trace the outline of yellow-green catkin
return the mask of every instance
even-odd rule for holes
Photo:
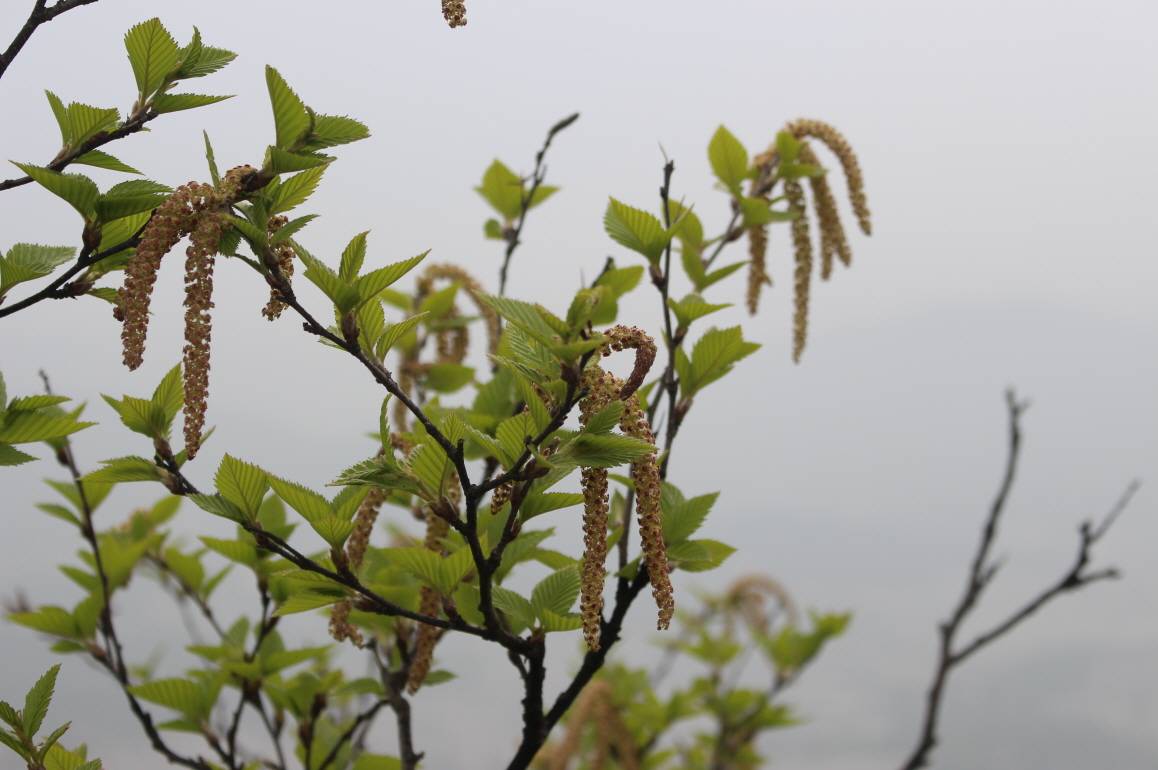
[[[846,178],[851,205],[861,230],[867,235],[872,235],[871,218],[864,187],[864,179],[856,154],[847,140],[836,128],[822,121],[810,119],[798,119],[788,124],[785,129],[798,139],[814,138],[826,146],[839,160]]]
[[[291,243],[286,240],[272,247],[272,256],[282,276],[289,282],[293,275],[295,252]],[[269,300],[262,310],[262,314],[268,321],[273,321],[280,317],[286,306],[278,288],[271,283]],[[288,217],[281,215],[270,218],[268,226],[268,232],[271,236],[288,223]]]
[[[674,611],[674,593],[662,528],[661,494],[662,486],[656,454],[654,450],[631,464],[631,474],[635,489],[637,519],[642,543],[643,561],[647,568],[653,595],[658,611],[657,628],[663,630],[669,627]],[[654,445],[655,441],[650,425],[637,397],[633,396],[625,400],[625,408],[620,419],[620,428],[625,434]]]
[[[851,265],[851,250],[841,222],[835,198],[826,175],[809,177],[814,210],[820,235],[820,254],[821,258],[820,277],[827,281],[831,276],[835,256],[846,266]],[[808,164],[819,166],[819,159],[807,142],[801,144],[800,155],[801,161]]]
[[[795,264],[794,277],[795,299],[793,325],[793,360],[799,362],[806,344],[808,327],[808,316],[813,256],[809,230],[806,202],[802,186],[798,180],[784,180],[784,191],[791,209],[796,215],[791,224],[791,230],[794,247]]]
[[[162,259],[193,227],[198,213],[213,194],[212,186],[191,182],[177,188],[156,210],[142,232],[139,245],[126,263],[124,284],[118,291],[114,312],[122,323],[123,361],[130,370],[134,370],[142,364],[149,319],[149,312],[152,294]]]
[[[350,622],[349,617],[352,607],[352,602],[347,599],[339,602],[332,607],[329,625],[329,632],[332,638],[338,642],[349,640],[356,646],[362,647],[365,642],[360,630]]]
[[[184,409],[184,430],[185,448],[191,460],[199,449],[203,431],[207,406],[210,362],[210,351],[212,327],[211,318],[213,283],[213,273],[218,246],[224,223],[223,215],[216,211],[201,214],[190,236],[185,269],[185,345],[183,351]]]
[[[406,687],[408,692],[413,694],[420,688],[430,670],[435,646],[442,634],[442,629],[425,623],[418,623],[414,647],[412,653]],[[427,549],[441,553],[443,540],[447,534],[449,527],[448,521],[430,511],[427,515],[427,526],[424,545]],[[423,616],[438,617],[441,607],[441,597],[436,590],[428,586],[423,586],[420,591],[420,602],[419,611]]]
[[[768,225],[757,225],[747,229],[749,252],[749,260],[746,299],[746,305],[751,315],[757,312],[763,287],[773,285],[767,266],[767,256],[769,240]],[[767,181],[776,162],[777,156],[775,149],[771,148],[755,157],[753,162],[758,171],[757,177],[752,180],[749,194],[754,197],[767,198]]]
[[[618,395],[618,399],[627,399],[641,386],[655,359],[657,351],[655,341],[640,328],[618,325],[603,332],[607,339],[602,349],[603,356],[608,356],[615,352],[634,348],[636,355],[633,370],[622,385],[621,391]]]
[[[581,471],[581,487],[584,499],[583,527],[584,535],[584,550],[581,569],[580,609],[585,641],[590,650],[599,650],[600,644],[604,584],[606,576],[607,538],[609,506],[608,497],[608,469],[583,467]],[[580,422],[584,427],[592,417],[611,403],[617,396],[614,379],[596,366],[590,366],[584,373],[583,386],[587,393],[580,403]]]

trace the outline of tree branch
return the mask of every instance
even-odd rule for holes
[[[1027,406],[1010,390],[1006,395],[1009,424],[1007,460],[1003,477],[984,524],[980,541],[971,564],[965,590],[949,619],[939,626],[938,660],[926,696],[926,704],[917,745],[901,765],[901,770],[915,770],[929,766],[931,755],[938,742],[937,730],[947,682],[951,671],[980,650],[1010,632],[1055,598],[1097,582],[1119,576],[1116,569],[1088,570],[1093,547],[1106,533],[1123,511],[1138,488],[1138,482],[1132,482],[1111,510],[1096,525],[1089,521],[1083,523],[1079,530],[1079,549],[1074,562],[1061,578],[1038,594],[1004,620],[963,646],[956,644],[960,629],[997,573],[998,564],[989,561],[998,526],[1014,482],[1021,450],[1021,418]]]
[[[543,164],[546,154],[556,134],[567,128],[579,118],[579,113],[574,113],[559,121],[550,128],[542,146],[536,154],[534,171],[531,176],[531,187],[521,198],[520,212],[515,225],[504,234],[507,244],[502,265],[500,269],[499,296],[504,296],[507,282],[508,270],[513,254],[521,242],[520,237],[535,195],[545,179],[546,168]]]
[[[40,25],[44,24],[77,7],[94,3],[99,0],[59,0],[52,7],[47,7],[47,0],[36,0],[28,18],[4,52],[0,54],[0,78],[2,78],[8,68]]]

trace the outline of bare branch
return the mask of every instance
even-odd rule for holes
[[[1094,583],[1118,577],[1115,567],[1089,571],[1093,547],[1117,520],[1139,487],[1138,481],[1132,482],[1115,504],[1097,525],[1087,521],[1079,528],[1079,549],[1072,566],[1058,579],[1001,622],[963,646],[957,644],[960,629],[997,573],[1001,563],[989,561],[999,522],[1014,482],[1021,449],[1021,417],[1027,407],[1011,390],[1005,394],[1009,419],[1008,455],[1002,480],[986,519],[981,538],[972,561],[965,590],[950,618],[939,626],[939,648],[937,664],[926,697],[926,704],[917,745],[901,766],[901,770],[915,770],[929,766],[931,755],[938,742],[937,729],[948,678],[952,670],[983,648],[1006,635],[1055,598]]]

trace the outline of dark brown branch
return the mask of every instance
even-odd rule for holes
[[[0,54],[0,78],[2,78],[9,66],[22,50],[24,46],[40,26],[77,7],[94,3],[99,0],[60,0],[50,7],[47,6],[47,0],[36,0],[28,18],[4,52]]]
[[[499,296],[504,296],[506,287],[509,267],[513,254],[521,242],[520,237],[530,208],[535,195],[545,179],[546,168],[543,164],[546,154],[556,134],[567,128],[579,118],[579,113],[574,113],[555,123],[549,130],[543,145],[536,154],[534,171],[531,176],[531,185],[521,199],[520,212],[516,222],[504,235],[507,244],[502,265],[500,269]]]
[[[958,633],[998,571],[999,564],[990,560],[998,526],[1014,482],[1021,450],[1021,419],[1027,404],[1018,401],[1013,391],[1007,391],[1006,398],[1009,418],[1008,455],[1002,480],[985,522],[980,541],[972,561],[964,593],[949,618],[939,626],[938,659],[926,697],[926,704],[917,745],[901,765],[901,770],[915,770],[929,766],[931,756],[938,742],[938,726],[947,683],[952,670],[983,648],[1007,634],[1055,598],[1097,582],[1119,576],[1114,568],[1092,571],[1088,569],[1093,547],[1106,533],[1123,511],[1139,485],[1134,481],[1100,523],[1084,522],[1079,529],[1079,549],[1074,562],[1061,578],[1038,594],[1004,620],[963,646],[958,645]]]
[[[82,251],[76,262],[67,270],[42,289],[20,301],[7,306],[0,306],[0,318],[10,315],[47,299],[56,299],[75,298],[87,292],[90,287],[81,282],[70,282],[75,277],[90,267],[105,259],[137,246],[139,239],[139,233],[130,238],[101,252],[93,253],[86,249]],[[0,303],[4,298],[0,297]]]
[[[98,577],[101,592],[102,606],[99,618],[100,629],[105,641],[104,651],[94,650],[92,657],[114,677],[128,701],[130,709],[141,725],[153,748],[171,763],[194,770],[211,770],[211,766],[201,757],[191,758],[178,754],[165,743],[149,714],[130,690],[131,681],[122,646],[112,618],[111,605],[112,593],[95,529],[93,525],[93,511],[69,440],[65,438],[57,455],[58,461],[67,468],[77,491],[82,515],[81,532],[92,554],[94,567]],[[50,382],[45,372],[40,371],[47,393],[52,394]]]

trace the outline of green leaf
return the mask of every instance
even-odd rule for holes
[[[604,218],[604,228],[608,235],[619,244],[646,257],[652,263],[658,262],[670,240],[670,235],[655,216],[645,211],[632,207],[611,197]]]
[[[771,209],[771,201],[758,198],[743,197],[738,199],[743,221],[743,226],[749,228],[763,226],[773,222],[791,221],[796,218],[796,214],[792,212],[784,212]]]
[[[531,603],[537,615],[542,619],[544,609],[561,616],[568,613],[579,595],[581,583],[579,571],[573,567],[566,567],[549,575],[537,584],[532,591]]]
[[[79,422],[71,416],[37,412],[15,412],[8,415],[0,429],[0,443],[11,444],[29,443],[61,438],[96,424],[91,422]]]
[[[625,408],[625,402],[616,400],[612,402],[606,407],[591,417],[584,428],[585,432],[592,434],[602,434],[607,433],[617,426]]]
[[[536,612],[530,601],[511,590],[496,585],[493,589],[493,600],[494,606],[523,628],[532,626],[536,619]]]
[[[184,93],[180,94],[159,94],[153,101],[154,111],[161,114],[197,108],[217,103],[232,98],[232,95],[207,95]]]
[[[6,444],[0,444],[0,467],[7,466],[14,466],[23,464],[37,459],[35,456],[27,454]]]
[[[199,718],[208,716],[209,708],[212,704],[206,702],[205,694],[201,686],[191,681],[184,679],[172,678],[168,679],[160,679],[127,688],[129,692],[141,699],[171,709],[191,718]]]
[[[677,319],[679,328],[686,329],[692,322],[712,313],[731,307],[731,303],[717,304],[707,303],[699,294],[689,294],[678,302],[669,298],[668,304]]]
[[[360,277],[355,282],[359,297],[358,306],[374,300],[387,288],[399,280],[425,259],[429,252],[428,250],[414,257],[391,264]]]
[[[137,482],[144,481],[160,481],[161,473],[154,462],[145,458],[136,456],[127,456],[101,461],[103,467],[83,477],[86,482],[107,483]]]
[[[0,742],[6,746],[25,760],[32,759],[28,751],[20,740],[6,730],[0,729]]]
[[[313,129],[306,141],[303,149],[312,151],[350,143],[368,138],[370,134],[368,127],[359,121],[346,116],[336,116],[320,114],[314,114],[314,120]]]
[[[67,732],[72,724],[67,722],[54,730],[40,742],[39,750],[42,756],[46,755],[58,742],[63,735]]]
[[[55,93],[46,90],[45,93],[61,133],[61,137],[62,145],[66,147],[71,144],[71,124],[69,120],[67,109],[62,101]]]
[[[275,174],[279,174],[304,170],[324,166],[333,161],[333,157],[317,154],[292,153],[270,145],[267,152],[267,160],[266,165],[269,171]]]
[[[54,246],[46,246],[19,242],[11,247],[6,256],[0,256],[0,295],[5,292],[14,285],[49,275],[58,266],[74,258],[76,251],[74,247]]]
[[[292,150],[303,140],[310,131],[313,122],[306,106],[287,84],[280,74],[274,68],[266,66],[266,78],[274,116],[276,135],[276,146],[282,149]]]
[[[535,305],[517,300],[490,295],[482,295],[483,301],[508,322],[520,328],[534,339],[546,345],[554,345],[557,341],[555,332],[546,321]]]
[[[193,39],[189,45],[182,51],[181,64],[176,75],[176,79],[191,79],[205,76],[220,70],[236,58],[236,54],[225,49],[202,45],[199,31],[195,26]]]
[[[718,498],[719,493],[712,493],[685,500],[680,495],[678,499],[670,499],[665,494],[663,510],[663,529],[665,541],[669,543],[678,543],[686,540],[698,530]]]
[[[271,245],[279,244],[289,240],[308,224],[318,217],[318,215],[309,214],[291,220],[281,227],[270,237],[269,241]]]
[[[542,629],[547,632],[567,632],[577,630],[582,627],[582,619],[580,615],[572,613],[564,614],[556,613],[549,609],[543,609],[540,614],[540,621]]]
[[[524,191],[522,179],[497,159],[486,169],[481,184],[474,189],[490,204],[492,208],[508,221],[516,219],[521,214]]]
[[[252,542],[237,540],[227,540],[202,536],[198,539],[209,549],[231,561],[251,567],[257,564],[259,556],[256,546]]]
[[[672,223],[673,235],[681,241],[685,246],[697,251],[703,246],[704,240],[703,226],[697,215],[689,207],[685,207],[681,202],[669,200],[668,205],[669,219]]]
[[[680,389],[687,395],[693,394],[731,371],[734,364],[759,349],[761,345],[743,340],[741,328],[737,326],[723,329],[711,328],[695,343],[690,360],[690,369],[686,375],[681,375]]]
[[[92,218],[95,214],[96,203],[99,197],[99,190],[95,182],[87,177],[77,174],[66,174],[29,164],[13,163],[21,170],[39,184],[71,205],[87,220]]]
[[[176,69],[179,60],[180,50],[176,42],[156,17],[134,26],[127,32],[124,40],[140,96],[144,98],[156,91]]]
[[[75,638],[79,636],[72,613],[62,608],[54,606],[44,606],[32,611],[11,613],[7,617],[11,622],[49,635],[67,638]]]
[[[203,137],[207,163],[211,179],[215,186],[220,184],[220,173],[217,165],[213,148],[209,137],[207,131],[203,131]]]
[[[731,554],[735,552],[735,548],[714,540],[703,539],[701,540],[689,540],[672,545],[668,549],[669,560],[685,571],[700,572],[711,570],[721,565]]]
[[[319,494],[300,485],[269,474],[267,477],[270,485],[278,496],[312,525],[314,521],[319,521],[332,515],[333,511],[329,501]]]
[[[360,272],[366,256],[368,231],[363,231],[353,237],[344,250],[340,260],[339,276],[343,281],[350,282],[356,279]]]
[[[220,494],[244,513],[248,520],[256,519],[269,485],[266,472],[255,465],[247,463],[225,454],[219,466],[215,479],[215,486]]]
[[[565,459],[583,467],[591,467],[608,468],[632,462],[656,451],[655,445],[632,437],[613,434],[598,434],[580,433],[552,458],[561,461]]]
[[[245,520],[245,514],[235,505],[220,495],[193,494],[188,496],[197,506],[210,513],[239,523]]]
[[[323,165],[303,171],[285,179],[275,192],[269,206],[270,215],[288,211],[306,201],[316,189],[327,167]]]
[[[126,173],[135,174],[140,174],[141,172],[135,168],[126,164],[113,156],[98,150],[92,150],[79,156],[72,161],[75,164],[87,165],[104,169]]]
[[[525,521],[533,517],[549,512],[582,504],[584,499],[582,493],[561,493],[548,492],[544,493],[532,493],[526,496],[519,509],[519,517]]]
[[[749,155],[742,143],[726,128],[721,125],[717,129],[709,143],[708,152],[709,162],[713,172],[723,185],[735,196],[739,196],[740,185],[747,176],[749,164]]]
[[[423,375],[422,381],[426,388],[439,393],[451,393],[461,389],[472,382],[474,378],[474,368],[460,364],[450,363],[437,363],[429,366]]]
[[[402,764],[400,760],[394,757],[383,755],[378,755],[365,753],[360,755],[355,761],[352,770],[401,770]],[[423,684],[430,684],[429,674]]]
[[[387,548],[384,553],[386,562],[401,568],[419,580],[446,595],[452,593],[458,580],[450,580],[451,575],[443,573],[442,567],[443,557],[436,553],[422,546],[401,548]]]
[[[51,667],[33,686],[26,695],[22,715],[23,731],[31,740],[39,730],[48,711],[60,666],[58,664]]]
[[[596,286],[607,286],[618,299],[638,286],[644,272],[644,268],[638,264],[623,268],[612,268],[604,272],[596,281]]]
[[[376,343],[375,350],[379,359],[384,359],[387,353],[392,349],[405,337],[412,332],[417,325],[425,318],[426,313],[419,313],[395,324],[387,325]]]
[[[490,218],[485,221],[484,226],[484,235],[487,239],[496,240],[504,240],[504,234],[502,224],[496,219]]]
[[[150,402],[161,414],[168,425],[172,423],[184,402],[183,387],[180,364],[168,371],[152,394]]]

